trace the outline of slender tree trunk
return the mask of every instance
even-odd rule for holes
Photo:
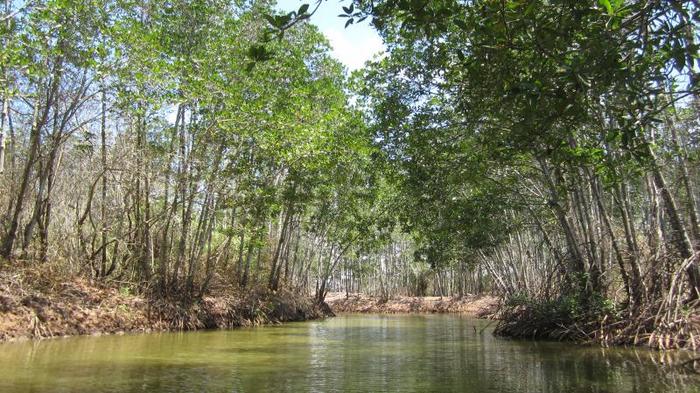
[[[6,133],[6,125],[9,124],[9,103],[10,99],[8,95],[3,97],[2,112],[0,120],[0,174],[3,174],[5,170],[5,159]]]
[[[39,148],[40,134],[46,114],[46,110],[44,110],[45,114],[40,121],[39,116],[39,99],[35,103],[33,118],[33,123],[31,129],[28,154],[21,180],[20,185],[13,210],[12,219],[8,231],[3,240],[0,255],[6,258],[11,256],[19,224],[19,219],[23,209],[22,207],[29,185],[32,169],[35,163]]]
[[[548,187],[550,196],[549,205],[553,210],[560,226],[565,236],[569,252],[571,255],[570,269],[569,273],[577,274],[581,274],[585,273],[585,267],[575,234],[569,221],[566,212],[561,204],[561,201],[558,195],[558,191],[554,181],[553,176],[547,164],[543,158],[538,159],[543,172],[545,181]]]
[[[687,232],[681,220],[675,200],[669,190],[665,179],[658,165],[658,161],[655,154],[648,143],[647,146],[647,151],[653,162],[652,172],[654,181],[660,192],[661,197],[663,201],[664,208],[669,218],[669,222],[673,233],[673,244],[680,256],[684,259],[690,258],[693,254],[693,247]],[[696,262],[689,265],[686,271],[690,285],[690,298],[693,300],[700,298],[700,268]]]
[[[102,171],[100,215],[100,235],[102,247],[100,255],[100,276],[105,277],[107,266],[107,186],[107,159],[106,126],[106,94],[104,84],[101,88],[101,111],[100,128],[101,152],[100,152]]]
[[[54,187],[56,180],[56,173],[61,163],[63,154],[62,151],[57,152],[55,150],[50,153],[48,163],[47,186],[46,197],[43,203],[43,210],[42,208],[43,217],[40,217],[40,259],[42,262],[46,262],[48,253],[49,243],[49,235],[52,210],[52,199]],[[62,149],[62,145],[59,140],[57,143],[56,149]]]
[[[293,213],[293,205],[290,203],[285,210],[283,214],[283,221],[279,235],[279,240],[276,246],[272,261],[269,282],[269,288],[274,291],[278,289],[279,281],[279,264],[282,250],[286,242],[288,229]]]

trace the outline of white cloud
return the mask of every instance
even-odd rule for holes
[[[353,71],[362,67],[366,61],[371,60],[376,54],[384,52],[385,48],[381,39],[376,33],[372,34],[352,34],[352,28],[342,30],[331,28],[322,29],[323,34],[327,37],[333,49],[332,55],[347,67],[349,71]]]

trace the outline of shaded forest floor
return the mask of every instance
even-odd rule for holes
[[[329,293],[325,300],[335,312],[383,313],[460,313],[480,317],[490,317],[497,311],[500,300],[496,297],[485,295],[471,295],[460,298],[454,297],[416,297],[400,296],[391,298],[384,302],[380,298],[362,294],[351,294],[346,298],[346,293]]]
[[[262,290],[250,290],[244,295],[231,294],[207,297],[189,302],[150,299],[105,285],[97,285],[82,278],[72,278],[59,281],[50,280],[38,272],[25,270],[18,273],[0,272],[0,341],[7,341],[80,335],[120,334],[130,332],[176,331],[204,329],[229,328],[322,318],[332,314],[328,308],[316,306],[311,297],[306,297],[287,291],[279,291],[273,294]]]

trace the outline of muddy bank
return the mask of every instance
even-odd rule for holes
[[[329,315],[328,310],[318,306],[308,297],[285,291],[270,293],[263,291],[252,291],[244,295],[207,297],[186,303],[160,300],[152,300],[114,288],[94,285],[84,279],[77,278],[50,285],[36,285],[42,278],[6,273],[0,273],[0,341],[6,341],[81,335],[119,334],[129,332],[143,332],[230,328],[291,321],[298,321],[321,318]]]
[[[489,317],[495,313],[499,304],[499,299],[492,296],[479,296],[471,295],[460,298],[452,297],[414,297],[400,296],[384,301],[378,298],[362,294],[351,294],[346,298],[346,293],[329,293],[325,300],[334,312],[387,313],[460,313],[480,317]]]

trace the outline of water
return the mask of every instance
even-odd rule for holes
[[[578,346],[564,343],[515,341],[493,337],[488,322],[453,315],[412,315],[408,316],[348,315],[321,321],[240,330],[73,338],[0,345],[0,392],[332,392],[336,391],[361,392],[637,392],[700,392],[700,376],[684,373],[654,363],[691,356],[687,353],[669,355],[645,350],[611,349]]]

